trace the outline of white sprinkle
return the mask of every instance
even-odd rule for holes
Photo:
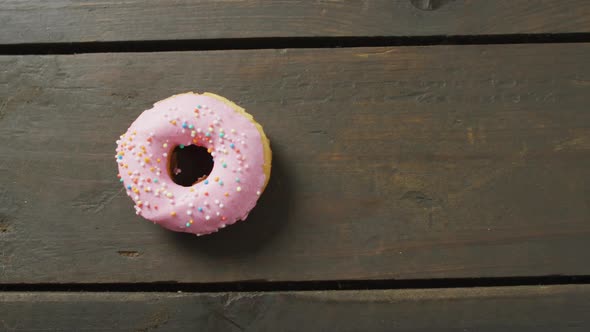
[[[224,204],[222,203],[218,205],[220,206],[218,207],[223,208],[224,206]]]
[[[257,195],[259,196],[261,193],[260,191],[257,191],[256,194]]]
[[[207,220],[211,219],[210,218],[210,216],[208,215],[204,218]]]
[[[216,212],[216,216],[220,216],[220,212]]]
[[[185,213],[188,215],[192,215],[192,211],[189,210]]]
[[[163,157],[167,157],[168,154],[167,153],[163,153]]]
[[[235,129],[231,129],[230,131],[231,133],[235,133],[236,132]]]
[[[167,192],[166,195],[166,197],[171,198],[173,197],[173,194],[171,192]]]
[[[241,187],[237,187],[236,190],[237,191],[239,192],[243,189]]]
[[[219,200],[215,200],[215,202],[214,200],[215,204],[219,204]]]
[[[192,202],[187,205],[192,208],[193,206],[194,208],[194,204]]]

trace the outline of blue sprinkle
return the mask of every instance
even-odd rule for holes
[[[200,109],[201,107],[201,105],[197,105],[197,108]]]
[[[223,185],[223,181],[220,180],[219,183],[219,185],[223,186],[221,185]]]
[[[123,158],[122,154],[121,156],[120,154],[118,157],[119,160],[122,160]]]
[[[130,190],[132,187],[131,185],[128,185],[127,188],[128,189]]]
[[[187,124],[188,123],[184,122],[183,121],[182,128],[187,128]]]
[[[210,137],[211,136],[209,132],[208,131],[205,135],[206,137]]]
[[[203,210],[202,206],[201,208],[200,206],[198,209],[199,212],[202,212]]]
[[[230,148],[234,149],[235,145],[236,144],[232,143],[230,144]]]
[[[180,149],[183,149],[185,146],[182,144],[179,145]]]
[[[219,137],[222,138],[226,135],[222,132],[223,133],[219,133]]]
[[[238,182],[239,184],[240,180],[239,178],[238,178],[236,178],[236,182]]]
[[[204,183],[206,185],[210,182],[207,180],[205,180]]]

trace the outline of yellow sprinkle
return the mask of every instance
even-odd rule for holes
[[[176,125],[176,120],[172,120],[169,122],[173,125]]]
[[[150,163],[151,162],[150,158],[146,158],[144,159],[146,163]]]
[[[194,224],[192,223],[194,222],[191,218],[189,222],[190,224]]]
[[[160,158],[157,158],[157,161],[158,163],[162,161],[161,160]]]
[[[150,171],[153,172],[154,172],[155,168],[154,167],[150,167]]]
[[[176,212],[173,211],[169,214],[172,216],[176,216]]]
[[[165,144],[161,145],[165,148],[168,146],[167,143],[163,143]]]

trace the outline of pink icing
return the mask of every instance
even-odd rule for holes
[[[223,101],[206,94],[185,93],[158,102],[150,109],[143,112],[117,142],[116,156],[121,180],[128,194],[134,201],[137,214],[170,230],[200,235],[214,232],[239,220],[244,220],[255,205],[265,184],[264,161],[264,151],[260,133],[252,121]],[[214,166],[207,179],[187,188],[174,183],[168,172],[168,157],[175,147],[181,145],[187,146],[193,144],[207,148],[214,160]]]

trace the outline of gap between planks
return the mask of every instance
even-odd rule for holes
[[[534,44],[585,43],[590,42],[590,33],[561,33],[559,34],[519,34],[497,35],[441,35],[410,37],[406,36],[382,37],[288,37],[266,38],[239,38],[166,40],[119,41],[72,42],[64,43],[39,43],[5,44],[0,45],[0,55],[36,55],[59,54],[112,53],[137,53],[193,51],[238,50],[270,49],[330,48],[358,47],[417,46],[456,45]]]
[[[420,279],[394,280],[350,280],[278,282],[256,281],[217,283],[183,283],[171,282],[139,283],[78,283],[56,284],[51,283],[29,284],[0,284],[0,291],[19,292],[175,292],[179,291],[193,293],[242,292],[275,292],[292,291],[379,290],[426,289],[439,289],[489,287],[538,286],[561,285],[573,285],[590,284],[590,275],[580,275],[578,276],[555,276],[521,277],[479,278]]]

